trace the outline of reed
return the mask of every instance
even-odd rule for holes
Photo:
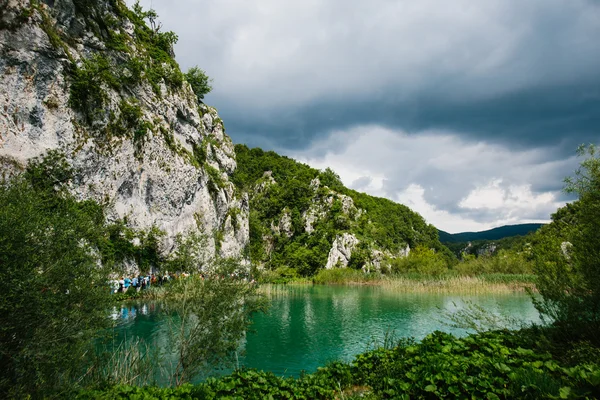
[[[447,276],[433,277],[422,279],[415,279],[412,277],[394,276],[382,280],[382,285],[390,287],[398,291],[409,292],[436,293],[466,293],[473,294],[525,292],[529,289],[535,289],[535,284],[526,277],[515,276],[511,278],[505,276],[504,280],[496,279],[489,279],[485,276]]]
[[[344,268],[322,270],[310,280],[306,278],[300,279],[293,279],[286,281],[285,285],[304,284],[333,285],[375,285],[389,288],[398,291],[410,293],[466,293],[475,294],[525,292],[529,290],[535,290],[535,276],[523,274],[484,274],[473,276],[460,275],[450,273],[436,276],[414,273],[385,275],[377,273],[367,274],[359,270]],[[275,284],[262,285],[261,291],[270,295],[285,291],[284,286]]]
[[[86,384],[91,386],[114,385],[144,385],[154,381],[155,366],[159,358],[157,349],[149,345],[140,338],[136,337],[131,339],[126,339],[116,344],[116,343],[105,345],[104,351],[98,355],[97,362],[91,366],[84,378]]]

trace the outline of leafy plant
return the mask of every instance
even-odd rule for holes
[[[177,362],[171,381],[178,386],[190,380],[203,371],[209,370],[220,364],[231,362],[233,356],[237,350],[241,339],[250,325],[250,316],[255,312],[264,310],[266,306],[266,299],[257,293],[257,286],[240,278],[243,271],[235,261],[222,259],[212,265],[210,270],[205,270],[202,277],[196,274],[186,278],[179,278],[169,286],[169,301],[165,303],[164,311],[170,316],[168,325],[171,347],[177,356]]]
[[[574,204],[563,208],[553,215],[553,222],[539,230],[534,250],[538,278],[537,287],[542,299],[533,298],[540,313],[551,320],[566,334],[573,338],[583,338],[598,343],[597,333],[600,329],[600,169],[600,157],[595,146],[581,146],[578,151],[579,156],[586,157],[573,177],[566,180],[566,190],[579,196],[578,201]]]
[[[209,93],[212,89],[211,83],[212,79],[208,77],[204,71],[196,66],[189,69],[185,74],[185,79],[190,85],[199,102],[203,100],[205,95]]]
[[[99,240],[98,223],[103,217],[98,208],[86,203],[79,203],[66,193],[54,191],[55,176],[51,176],[47,183],[39,182],[37,172],[42,166],[36,163],[29,176],[34,177],[35,186],[23,179],[12,181],[9,186],[0,186],[0,289],[3,294],[0,299],[0,392],[3,397],[21,397],[27,394],[52,396],[76,384],[85,373],[85,368],[90,361],[91,339],[110,322],[107,317],[107,270],[100,266],[93,245]]]
[[[72,68],[69,104],[76,110],[81,112],[84,116],[85,120],[88,124],[93,122],[98,116],[99,110],[103,110],[105,104],[108,99],[105,87],[107,85],[116,88],[120,85],[118,79],[113,72],[113,68],[109,59],[103,55],[97,54],[89,59],[83,59],[81,66]]]

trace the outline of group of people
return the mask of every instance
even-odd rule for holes
[[[139,275],[131,277],[129,276],[121,276],[120,279],[114,279],[110,281],[111,289],[112,293],[124,293],[131,289],[132,290],[139,291],[150,287],[153,285],[162,285],[173,279],[176,279],[176,276],[168,273],[162,275],[153,273],[149,275]]]
[[[185,272],[173,274],[166,272],[163,274],[156,274],[152,273],[148,275],[126,276],[122,275],[119,279],[113,279],[109,282],[110,284],[111,293],[124,293],[130,290],[140,291],[155,285],[162,285],[176,279],[182,278],[190,276],[190,274]],[[256,282],[250,274],[246,273],[239,273],[235,272],[227,276],[217,276],[217,279],[223,279],[228,277],[232,279],[240,279],[254,284]],[[204,280],[206,278],[204,273],[200,273],[200,277]]]

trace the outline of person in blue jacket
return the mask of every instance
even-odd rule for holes
[[[131,283],[132,283],[130,278],[128,277],[127,276],[124,280],[124,291],[127,291],[128,289],[131,285]]]

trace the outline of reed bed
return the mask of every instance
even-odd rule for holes
[[[435,276],[420,274],[400,274],[394,275],[366,274],[361,271],[345,269],[324,270],[310,280],[306,279],[292,279],[283,284],[267,284],[261,286],[260,291],[269,295],[275,295],[289,291],[290,285],[335,285],[356,286],[369,285],[385,287],[396,291],[410,293],[442,293],[465,294],[508,293],[535,291],[535,276],[522,274],[485,274],[474,276],[469,276],[450,274]]]
[[[523,280],[518,280],[517,276],[513,279],[504,281],[498,280],[489,280],[484,276],[456,276],[432,278],[421,280],[399,276],[396,276],[382,280],[382,285],[404,292],[439,293],[464,293],[475,294],[524,292],[535,289],[535,284],[529,281]]]

